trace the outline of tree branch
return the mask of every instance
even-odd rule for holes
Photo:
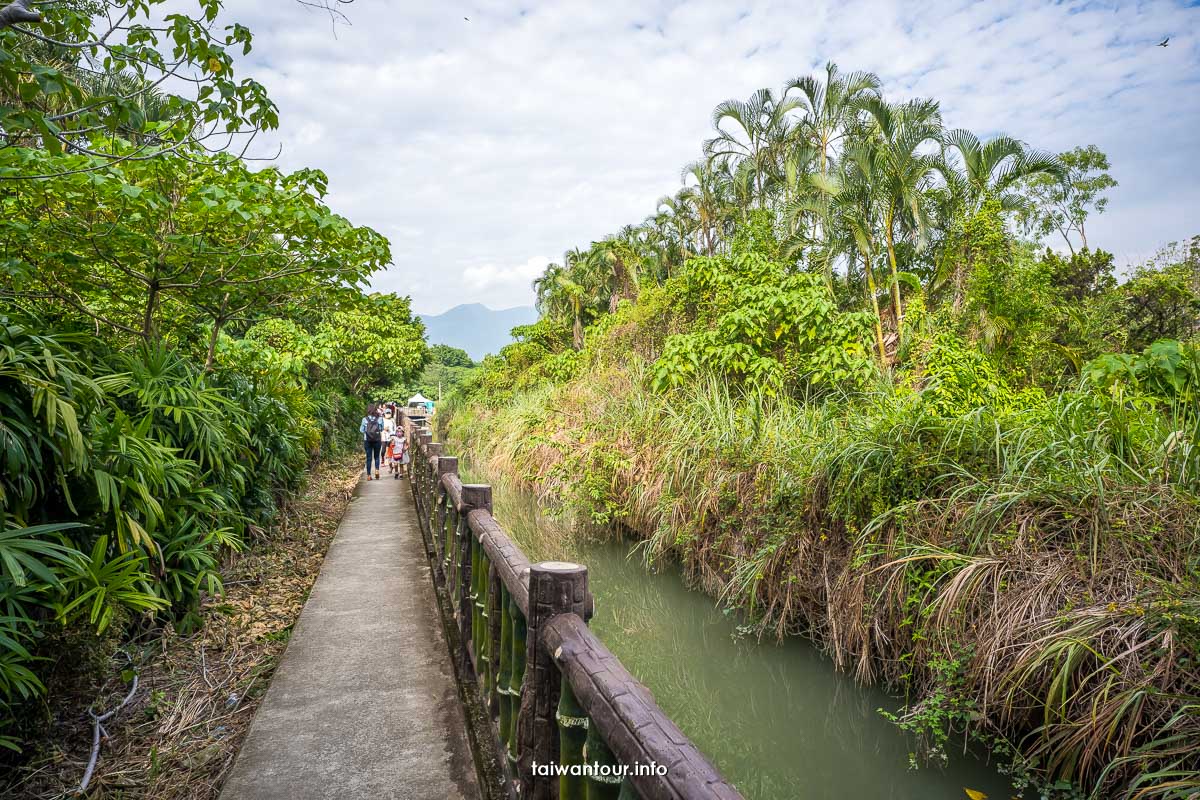
[[[126,706],[133,698],[137,690],[139,682],[139,675],[135,672],[133,676],[132,683],[130,690],[123,700],[117,707],[102,715],[96,715],[90,708],[88,712],[93,722],[93,743],[90,758],[78,791],[81,795],[85,793],[92,777],[98,758],[101,741],[102,724]],[[107,738],[107,731],[104,736]]]

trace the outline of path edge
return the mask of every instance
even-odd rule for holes
[[[474,675],[464,675],[461,654],[465,649],[453,610],[453,606],[430,535],[419,519],[417,527],[421,534],[423,548],[430,567],[429,574],[433,587],[440,620],[466,722],[467,736],[473,759],[482,800],[513,800],[513,796],[508,790],[508,776],[491,716],[481,697]],[[420,516],[419,507],[416,512]]]

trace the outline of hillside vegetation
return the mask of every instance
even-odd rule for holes
[[[468,380],[440,417],[443,434],[598,530],[632,529],[649,564],[677,562],[697,585],[746,612],[765,634],[812,636],[841,668],[904,693],[910,702],[896,723],[921,735],[924,759],[938,760],[964,733],[1010,761],[1017,785],[1035,783],[1046,796],[1185,798],[1200,791],[1200,312],[1200,238],[1170,246],[1119,282],[1111,255],[1086,245],[1114,183],[1105,156],[1092,146],[1050,156],[1004,136],[981,142],[969,132],[945,130],[934,101],[886,102],[874,75],[828,73],[718,106],[703,158],[684,171],[685,186],[644,222],[568,254],[535,283],[542,317]],[[1054,235],[1066,253],[1046,249],[1040,238]]]

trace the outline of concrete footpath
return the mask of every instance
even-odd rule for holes
[[[305,800],[309,798],[435,800],[464,798],[475,800],[479,795],[463,714],[433,592],[426,555],[408,482],[387,477],[378,481],[360,481],[282,659],[221,794],[221,800]]]

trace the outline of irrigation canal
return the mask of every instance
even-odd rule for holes
[[[493,480],[494,515],[531,560],[562,559],[587,564],[596,610],[590,625],[632,674],[649,688],[660,706],[748,800],[799,798],[806,800],[962,800],[970,788],[996,800],[1006,800],[1014,795],[1008,780],[993,767],[973,755],[952,754],[948,767],[909,768],[909,755],[915,743],[879,713],[879,709],[896,710],[902,703],[877,688],[859,686],[807,641],[761,642],[739,631],[740,618],[720,610],[709,596],[687,589],[677,571],[649,572],[625,543],[595,541],[567,533],[540,510],[533,495]],[[495,477],[477,474],[473,478],[484,482]]]

